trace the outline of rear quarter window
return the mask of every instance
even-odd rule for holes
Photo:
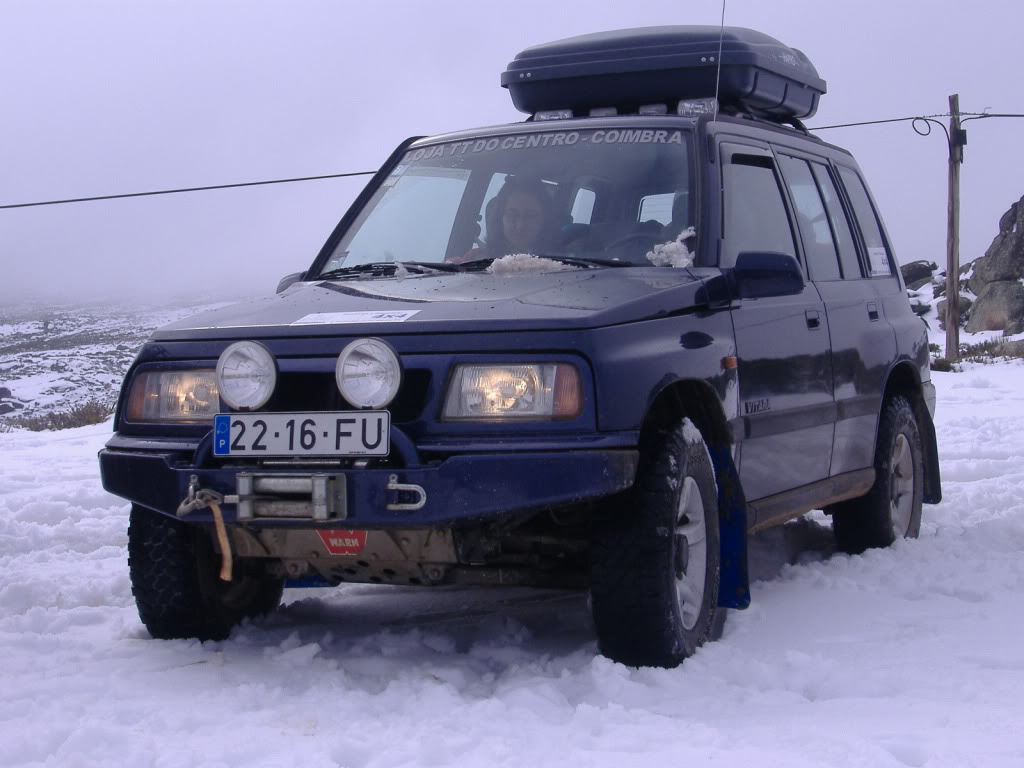
[[[888,277],[894,274],[892,255],[883,235],[877,214],[872,204],[865,185],[859,175],[850,168],[840,166],[839,172],[857,221],[863,239],[870,277]]]

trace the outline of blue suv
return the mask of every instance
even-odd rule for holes
[[[273,610],[286,586],[323,586],[343,583],[521,585],[589,590],[600,652],[626,664],[673,666],[721,632],[726,609],[747,607],[746,536],[820,508],[832,516],[838,547],[852,553],[918,535],[922,504],[940,501],[926,328],[911,310],[882,220],[851,154],[810,135],[800,120],[813,114],[826,87],[805,55],[765,35],[740,28],[662,27],[587,35],[526,49],[501,76],[526,122],[408,140],[382,165],[306,271],[283,279],[277,295],[207,312],[160,329],[145,344],[124,380],[113,436],[99,456],[105,488],[131,501],[128,565],[141,619],[155,638],[223,638],[241,620]]]

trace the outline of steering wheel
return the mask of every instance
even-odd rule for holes
[[[650,248],[659,241],[659,236],[650,232],[633,232],[620,236],[604,246],[603,250],[606,251],[634,243],[645,242]]]

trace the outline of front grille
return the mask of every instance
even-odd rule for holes
[[[279,374],[275,392],[263,409],[269,412],[334,411],[352,409],[340,394],[333,373],[283,372]],[[386,408],[391,414],[393,424],[401,423],[415,420],[421,415],[426,404],[431,378],[430,370],[413,369],[404,371],[402,386],[394,401]]]

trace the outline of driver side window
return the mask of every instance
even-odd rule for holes
[[[794,239],[772,157],[755,154],[744,154],[738,149],[732,152],[725,152],[722,167],[724,245],[719,266],[726,268],[734,267],[739,253],[755,251],[783,253],[796,257]]]

